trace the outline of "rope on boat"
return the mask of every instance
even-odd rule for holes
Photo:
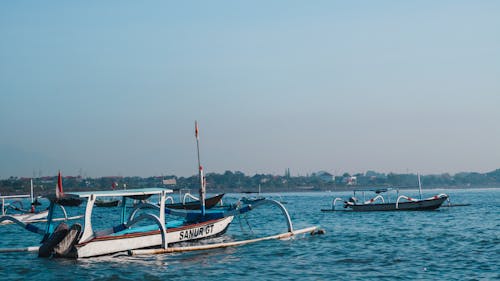
[[[284,239],[289,238],[293,236],[306,233],[310,233],[312,235],[320,234],[324,234],[324,230],[320,229],[317,227],[310,227],[290,232],[287,232],[271,236],[264,237],[253,239],[232,242],[220,243],[204,245],[195,246],[175,247],[170,247],[166,249],[147,249],[129,250],[128,254],[132,256],[135,255],[146,255],[159,254],[172,253],[194,251],[207,250],[212,249],[232,247],[240,246],[253,243],[267,240]]]

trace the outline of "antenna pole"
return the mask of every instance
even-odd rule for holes
[[[420,174],[417,174],[418,180],[419,190],[420,200],[422,200],[422,190],[421,183]]]
[[[33,180],[31,177],[30,181],[31,191],[30,195],[31,199],[31,203],[34,203],[34,195],[33,184]]]

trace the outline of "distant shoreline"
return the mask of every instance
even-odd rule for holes
[[[281,194],[288,193],[327,192],[346,192],[353,191],[356,189],[365,189],[369,188],[374,189],[383,189],[387,188],[403,190],[418,190],[418,186],[412,187],[375,186],[365,186],[357,185],[355,186],[346,186],[324,187],[319,188],[310,186],[302,187],[272,188],[266,188],[265,190],[261,190],[261,194],[277,193]],[[422,187],[423,191],[444,189],[449,190],[453,189],[462,190],[494,189],[500,189],[500,185],[477,185],[443,186],[433,185],[435,186],[426,186]],[[207,193],[216,194],[224,193],[231,194],[247,194],[251,196],[259,193],[253,190],[242,188],[207,188]],[[88,188],[70,188],[66,190],[68,192],[108,190],[100,188],[94,189],[90,187]],[[12,195],[29,194],[29,189],[16,192],[2,192],[0,195]],[[45,196],[52,193],[53,191],[47,188],[46,190],[35,192],[35,196]],[[164,186],[165,188],[174,190],[174,194],[179,192],[179,188],[172,186]],[[192,194],[196,194],[199,190],[195,189],[183,189],[188,191]],[[129,189],[134,189],[134,187],[130,187]]]
[[[403,190],[418,190],[418,186],[412,187],[402,187],[380,186],[351,186],[347,187],[341,186],[343,187],[325,188],[305,187],[285,188],[287,189],[279,188],[269,188],[260,192],[263,193],[280,193],[321,192],[337,192],[352,191],[356,189],[371,188],[376,189],[380,189],[389,188]],[[454,189],[464,190],[491,189],[500,189],[500,185],[493,186],[491,185],[476,185],[474,186],[434,186],[422,187],[423,191],[430,190],[434,190],[445,189],[449,190]],[[243,189],[207,189],[207,192],[212,193],[235,193],[248,194],[250,195],[259,193],[258,192],[250,191]]]

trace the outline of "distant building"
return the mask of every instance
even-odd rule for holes
[[[173,179],[163,179],[162,183],[164,184],[162,185],[176,185],[177,183],[175,178],[171,178]]]
[[[356,176],[353,176],[345,178],[347,179],[347,183],[345,184],[350,185],[357,185],[357,178]]]

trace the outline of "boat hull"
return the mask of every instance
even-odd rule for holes
[[[7,215],[18,220],[25,223],[35,222],[46,219],[48,214],[48,211],[40,211],[42,212],[34,213],[33,213],[13,214]],[[0,225],[15,223],[12,221],[7,220],[5,221],[0,222]],[[0,218],[2,217],[1,215]]]
[[[153,247],[157,247],[162,245],[162,239],[160,230],[140,233],[131,233],[122,235],[99,237],[93,239],[87,242],[75,245],[77,252],[77,257],[82,258],[105,255],[121,252],[129,250]],[[220,219],[174,228],[167,229],[166,241],[169,244],[187,241],[191,241],[220,235],[224,233],[234,218],[230,216]]]
[[[361,204],[347,205],[347,208],[350,208],[354,211],[364,212],[371,211],[413,211],[430,210],[434,210],[440,207],[444,201],[449,197],[441,197],[430,199],[416,201],[404,202],[399,202],[399,204],[393,203],[383,203]]]
[[[118,206],[121,201],[119,200],[111,200],[107,201],[103,200],[97,201],[96,199],[95,205],[98,207],[114,207]]]
[[[184,203],[180,203],[166,204],[166,208],[174,209],[195,210],[201,209],[200,208],[200,202],[199,200],[197,201],[192,201]],[[209,209],[213,207],[219,203],[224,195],[224,193],[205,199],[205,209]]]

